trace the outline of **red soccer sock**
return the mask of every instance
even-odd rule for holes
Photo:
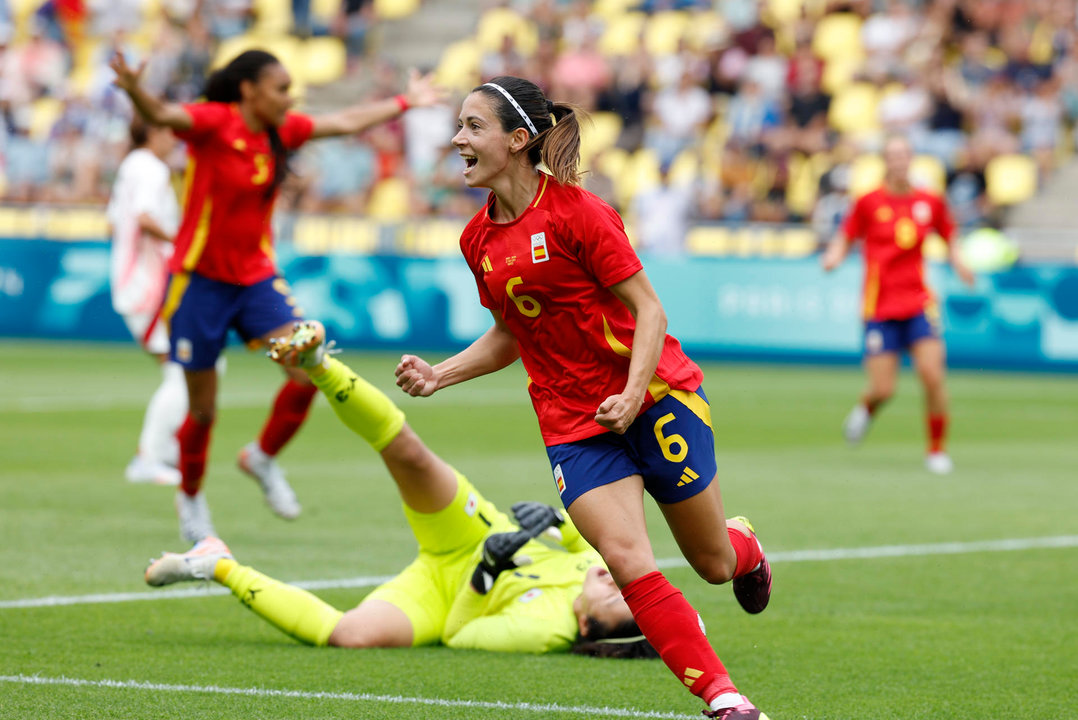
[[[930,414],[927,419],[929,438],[929,453],[943,452],[948,420],[948,416],[945,414]]]
[[[737,692],[725,668],[706,639],[699,616],[677,588],[673,587],[659,571],[654,571],[628,583],[622,590],[622,594],[642,632],[674,674],[696,695],[708,703],[720,694]]]
[[[179,444],[180,454],[181,488],[183,492],[192,497],[197,494],[201,486],[204,474],[212,426],[212,422],[208,424],[198,423],[189,413],[177,434]]]
[[[289,379],[280,389],[259,439],[260,448],[269,456],[275,456],[293,437],[305,421],[314,398],[318,391],[316,387]]]
[[[736,555],[737,561],[733,577],[740,577],[752,571],[759,565],[763,558],[763,553],[758,542],[754,537],[745,535],[737,529],[728,527],[727,532]]]

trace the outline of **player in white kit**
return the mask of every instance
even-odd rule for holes
[[[136,117],[131,127],[132,149],[120,165],[107,210],[112,240],[110,278],[113,307],[123,318],[133,337],[147,352],[156,357],[162,368],[162,381],[147,406],[136,454],[125,470],[128,481],[174,485],[179,484],[177,431],[186,414],[188,399],[182,367],[168,360],[169,334],[158,318],[168,280],[167,261],[172,251],[172,240],[179,223],[178,203],[171,184],[171,173],[166,161],[178,142],[169,128],[150,126]]]

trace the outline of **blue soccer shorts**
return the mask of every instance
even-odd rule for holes
[[[234,329],[245,343],[252,343],[276,328],[303,319],[303,314],[292,296],[289,285],[283,278],[275,277],[247,286],[215,281],[195,273],[182,273],[171,277],[162,318],[168,323],[170,338],[170,359],[191,371],[212,368],[226,344],[229,330]]]
[[[623,436],[609,431],[587,439],[547,447],[556,487],[564,506],[568,508],[573,501],[591,489],[637,474],[643,477],[646,491],[658,502],[671,505],[703,491],[714,479],[717,469],[709,404],[702,388],[695,392],[672,390],[633,422]]]
[[[869,356],[885,353],[900,353],[909,350],[917,341],[927,338],[942,338],[942,331],[937,313],[926,311],[911,318],[902,320],[866,321],[864,332],[864,355]]]

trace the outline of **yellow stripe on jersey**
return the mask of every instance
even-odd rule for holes
[[[187,207],[189,197],[195,174],[196,160],[190,157],[186,166],[183,181],[183,186],[181,196],[180,207],[183,208]]]
[[[614,336],[605,315],[603,317],[604,336],[609,346],[614,352],[620,356],[628,358],[632,357],[631,349],[626,346]],[[654,374],[648,386],[648,392],[656,402],[670,392],[669,384]]]
[[[700,396],[694,392],[675,389],[670,389],[669,394],[684,405],[690,410],[702,421],[710,428],[713,428],[710,407],[708,403]]]
[[[180,273],[172,276],[167,291],[165,301],[160,312],[160,319],[164,322],[168,323],[178,307],[189,284],[190,278],[189,273]]]
[[[202,209],[194,234],[192,242],[184,258],[183,265],[184,270],[189,271],[193,270],[197,264],[208,238],[208,233],[210,222],[210,217],[212,210],[212,200],[207,198]]]
[[[541,186],[538,194],[532,206],[533,207],[537,207],[545,192],[547,185],[549,177],[546,173],[541,173]]]
[[[276,264],[276,253],[269,233],[267,232],[263,234],[260,243],[260,248],[263,252],[270,260],[272,263]]]
[[[868,271],[865,283],[864,295],[863,316],[866,320],[871,320],[875,313],[878,299],[879,289],[879,265],[870,265]]]

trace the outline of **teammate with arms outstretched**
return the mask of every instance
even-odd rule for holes
[[[325,351],[323,326],[309,321],[271,345],[270,356],[286,367],[298,367],[308,373],[343,423],[379,452],[400,493],[406,518],[420,546],[418,557],[398,576],[374,590],[354,609],[342,613],[306,591],[274,580],[251,568],[237,564],[223,541],[207,537],[185,554],[167,553],[151,563],[144,577],[153,586],[198,579],[212,579],[228,587],[249,608],[286,633],[307,644],[358,648],[423,646],[441,643],[452,647],[517,652],[572,651],[614,657],[654,657],[597,553],[583,541],[569,520],[552,507],[532,501],[513,505],[514,521],[497,509],[464,477],[426,447],[391,400]],[[534,539],[542,534],[552,534],[562,547],[552,547]]]
[[[461,237],[460,247],[477,283],[480,300],[492,313],[495,325],[464,351],[434,366],[413,355],[404,355],[397,369],[397,383],[408,394],[425,397],[441,389],[502,368],[521,357],[529,377],[528,386],[562,503],[585,539],[600,552],[641,630],[676,676],[709,706],[706,714],[726,720],[753,720],[764,717],[737,689],[706,638],[698,614],[658,570],[645,525],[643,492],[656,499],[685,557],[701,577],[714,584],[734,580],[735,595],[748,612],[762,612],[770,596],[771,572],[751,527],[743,521],[726,522],[718,484],[709,406],[701,387],[702,373],[667,332],[665,312],[613,209],[579,186],[579,119],[573,106],[550,102],[533,82],[505,75],[474,89],[463,102],[453,143],[466,162],[465,184],[491,189],[486,207],[471,220]]]
[[[162,380],[147,406],[135,456],[125,468],[127,481],[179,485],[177,432],[187,411],[187,394],[182,367],[169,360],[168,332],[158,317],[168,280],[167,264],[172,252],[172,241],[179,222],[179,211],[167,159],[176,147],[176,138],[168,127],[149,125],[136,116],[130,127],[132,149],[120,164],[107,209],[111,237],[110,266],[110,284],[113,307],[120,314],[136,342],[157,360],[162,370]]]
[[[270,219],[278,189],[288,173],[288,155],[310,139],[353,134],[400,115],[410,107],[438,103],[443,96],[428,79],[413,72],[405,94],[315,117],[291,112],[290,74],[271,53],[250,49],[210,76],[205,89],[206,101],[180,105],[148,95],[139,82],[142,69],[131,69],[117,50],[111,62],[117,85],[128,93],[139,113],[149,122],[171,128],[187,145],[189,158],[182,219],[169,268],[172,274],[162,317],[169,322],[172,360],[184,366],[190,411],[179,432],[181,484],[176,500],[182,537],[193,542],[215,533],[201,488],[212,426],[216,417],[217,375],[213,368],[233,327],[246,342],[261,343],[287,332],[302,315],[275,263]],[[301,426],[317,391],[296,368],[287,368],[288,377],[276,398],[260,436],[240,453],[239,466],[258,481],[273,512],[286,519],[296,518],[301,508],[275,457]]]
[[[864,321],[864,365],[868,381],[865,391],[844,422],[844,434],[848,443],[857,444],[864,438],[878,410],[894,394],[902,352],[909,352],[924,390],[928,445],[925,463],[928,470],[940,475],[952,472],[953,463],[945,448],[948,419],[948,401],[945,385],[945,354],[939,310],[924,280],[923,243],[932,231],[948,243],[950,264],[965,284],[972,286],[976,280],[962,260],[958,243],[954,241],[954,224],[943,198],[912,186],[909,178],[912,150],[907,138],[891,135],[884,144],[885,177],[882,186],[856,200],[839,232],[833,237],[821,260],[824,270],[831,271],[843,262],[853,242],[862,239],[865,268],[863,313]]]

